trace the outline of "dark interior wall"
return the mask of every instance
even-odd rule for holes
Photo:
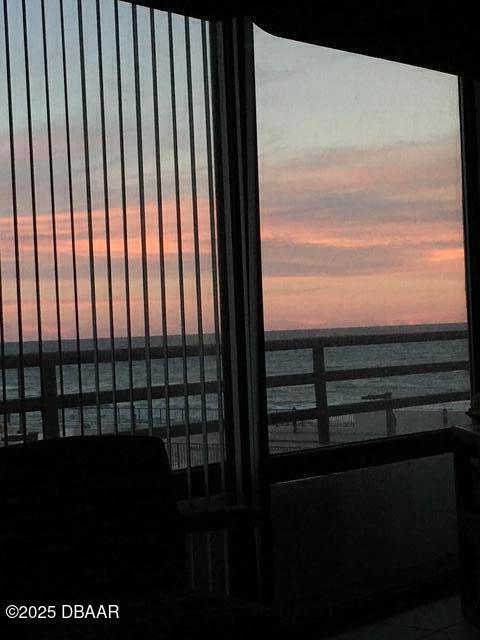
[[[383,3],[378,0],[366,0],[356,3],[345,0],[334,2],[297,2],[293,4],[257,0],[224,2],[220,0],[134,0],[137,4],[200,18],[214,20],[236,16],[249,18],[258,26],[274,35],[319,45],[424,67],[444,72],[479,78],[480,43],[478,33],[475,4],[471,3],[440,3],[434,0],[405,0],[395,3]]]
[[[272,506],[277,602],[291,616],[308,615],[315,611],[371,597],[402,586],[433,578],[439,574],[456,571],[457,553],[453,460],[450,454],[438,456],[272,486]]]

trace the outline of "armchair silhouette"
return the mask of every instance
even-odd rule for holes
[[[5,638],[87,638],[91,640],[126,638],[138,640],[185,640],[202,636],[232,640],[268,637],[277,626],[276,618],[269,609],[260,605],[189,589],[186,565],[184,522],[177,508],[171,471],[163,443],[160,439],[143,436],[91,436],[48,440],[0,449],[1,510],[0,515],[0,612],[9,630]],[[110,619],[75,619],[68,608],[75,604],[90,605],[98,613],[100,604],[118,606]],[[5,619],[5,607],[10,604],[36,607],[25,615],[35,619]],[[42,606],[50,606],[43,619],[38,617]]]

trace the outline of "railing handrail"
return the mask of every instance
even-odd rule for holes
[[[423,342],[463,340],[468,338],[468,330],[445,330],[399,333],[387,333],[348,335],[338,334],[327,336],[266,340],[265,347],[266,352],[296,350],[308,350],[316,347],[323,348]],[[95,363],[95,352],[92,348],[79,351],[64,349],[62,353],[61,363],[58,351],[43,351],[41,360],[53,363],[65,365],[83,363],[81,364]],[[144,360],[146,352],[145,347],[134,347],[130,354],[128,348],[120,347],[113,350],[115,362],[134,360]],[[40,356],[38,352],[23,353],[23,359],[22,363],[25,368],[40,366]],[[19,354],[5,354],[3,361],[4,369],[17,368],[19,363]],[[167,349],[168,358],[182,358],[184,353],[181,345],[170,345]],[[98,362],[111,362],[112,352],[111,348],[98,349]],[[162,359],[164,355],[164,346],[151,346],[149,350],[151,359]],[[192,357],[199,356],[199,348],[197,344],[186,344],[186,357]],[[204,355],[215,355],[218,346],[210,343],[204,343]]]
[[[468,338],[468,330],[445,330],[443,331],[431,331],[395,333],[360,334],[356,335],[352,334],[348,335],[339,334],[328,336],[270,340],[266,341],[266,350],[271,351],[279,351],[292,350],[292,343],[295,343],[295,350],[315,348],[315,346],[327,348],[331,347],[358,346],[420,342],[444,341],[463,340]]]

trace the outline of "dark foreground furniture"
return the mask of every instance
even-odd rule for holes
[[[148,437],[93,436],[43,441],[0,449],[1,522],[0,527],[0,622],[8,628],[4,638],[89,639],[175,640],[204,637],[234,640],[270,637],[278,632],[275,617],[268,608],[235,599],[192,591],[188,586],[185,556],[184,524],[177,509],[169,463],[161,440]],[[93,620],[61,619],[63,605],[118,605],[118,618]],[[53,606],[41,620],[7,619],[5,606],[33,605],[32,613],[37,617],[41,606]]]

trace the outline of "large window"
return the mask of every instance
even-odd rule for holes
[[[271,452],[353,441],[438,428],[467,420],[468,381],[457,79],[453,76],[278,38],[256,29],[255,39],[264,297]]]
[[[1,356],[0,405],[2,444],[49,436],[119,432],[149,432],[165,438],[174,468],[223,461],[219,320],[217,280],[208,23],[113,0],[28,0],[6,0],[0,13],[0,346]]]

